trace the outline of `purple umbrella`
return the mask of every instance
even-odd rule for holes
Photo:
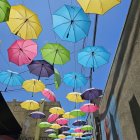
[[[40,78],[41,77],[50,77],[53,73],[54,75],[54,69],[53,65],[52,65],[46,61],[44,60],[33,60],[28,66],[30,73],[34,74],[40,77],[38,78],[39,80]]]
[[[66,131],[61,132],[66,136],[68,136],[72,134]]]
[[[71,125],[78,126],[82,126],[87,124],[87,122],[83,120],[77,120]]]
[[[89,88],[91,89],[88,89],[81,94],[82,99],[87,100],[92,100],[101,96],[102,96],[102,90],[93,88]]]
[[[92,136],[92,133],[88,132],[86,132],[81,136],[83,137]]]
[[[45,133],[49,134],[47,135],[57,132],[53,129],[48,129],[44,131],[46,132]]]
[[[67,131],[71,129],[67,126],[65,125],[61,127],[60,130],[60,131],[64,132],[62,131]]]
[[[30,115],[29,116],[35,119],[41,119],[46,117],[46,115],[42,112],[37,111],[30,113]]]
[[[76,137],[75,140],[82,140],[82,138]]]

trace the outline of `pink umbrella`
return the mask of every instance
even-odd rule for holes
[[[31,62],[35,57],[37,54],[37,44],[31,40],[18,40],[14,42],[8,49],[8,53],[9,61],[14,63],[19,66],[26,64],[32,63]]]
[[[64,118],[60,118],[56,120],[56,123],[60,125],[66,125],[68,122],[68,120]]]
[[[56,98],[54,93],[50,90],[48,89],[44,89],[42,92],[43,95],[51,101],[54,102],[56,102]]]
[[[83,112],[89,113],[94,112],[95,112],[100,109],[99,108],[97,105],[90,103],[86,104],[85,104],[79,109]]]
[[[51,123],[55,121],[57,118],[58,120],[59,115],[57,114],[50,114],[47,120],[50,124]]]
[[[82,128],[79,127],[77,128],[75,128],[74,132],[79,133],[83,133],[85,131],[80,129]]]

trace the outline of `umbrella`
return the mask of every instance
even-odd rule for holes
[[[6,84],[7,85],[5,91],[7,90],[8,86],[21,86],[24,81],[24,80],[19,74],[19,73],[8,70],[6,71],[4,71],[0,72],[0,81],[2,84]]]
[[[83,135],[83,133],[75,133],[75,137],[82,137]]]
[[[80,129],[82,128],[79,127],[77,128],[75,128],[74,132],[79,133],[83,133],[84,131]]]
[[[19,66],[26,64],[32,63],[31,62],[35,57],[37,54],[37,44],[31,40],[16,40],[8,49],[8,53],[9,61],[14,63]]]
[[[87,81],[86,77],[82,74],[81,74],[74,72],[70,72],[72,73],[65,74],[63,79],[64,83],[68,85],[69,86],[73,87],[75,89],[79,88],[86,85]]]
[[[71,129],[67,130],[67,132],[72,133],[74,132],[74,128],[69,128]]]
[[[103,14],[115,6],[121,2],[121,0],[113,0],[109,1],[103,0],[91,0],[85,1],[81,0],[77,0],[85,12],[86,13],[92,13],[99,14]]]
[[[41,128],[47,128],[51,126],[51,124],[47,122],[41,122],[41,124],[40,122],[38,126]]]
[[[29,116],[35,119],[41,119],[46,117],[46,116],[43,112],[37,111],[30,113],[30,115]]]
[[[68,120],[64,118],[60,118],[56,120],[56,123],[60,125],[66,125],[68,122]]]
[[[63,134],[59,134],[58,137],[60,139],[65,139],[67,137]]]
[[[33,60],[28,66],[29,70],[31,73],[37,75],[35,76],[39,76],[38,80],[39,79],[41,78],[39,77],[50,77],[53,73],[54,75],[54,69],[53,65],[52,65],[46,61],[44,60]]]
[[[7,23],[12,33],[19,36],[25,40],[28,39],[37,39],[39,35],[42,30],[42,28],[39,20],[37,16],[37,15],[27,8],[25,6],[21,5],[15,5],[17,6],[12,6],[11,9],[9,18],[9,22],[8,20]]]
[[[58,124],[54,124],[56,123],[52,124],[50,128],[55,129],[60,129],[62,127]]]
[[[56,98],[54,93],[50,90],[45,88],[42,92],[43,95],[51,101],[54,102],[56,102]]]
[[[36,110],[40,108],[39,103],[33,100],[27,100],[23,102],[20,104],[21,107],[27,110]]]
[[[64,118],[69,119],[77,118],[74,116],[70,115],[70,112],[67,112],[61,116]]]
[[[82,138],[80,137],[76,137],[75,140],[82,140]]]
[[[94,128],[90,125],[85,125],[81,127],[81,130],[88,131],[94,130],[92,129]]]
[[[76,110],[72,110],[70,113],[70,115],[72,115],[76,117],[81,117],[86,115],[87,114],[78,109],[74,109]]]
[[[50,114],[47,120],[49,123],[53,122],[60,116],[57,114]]]
[[[50,134],[49,133],[48,137],[53,138],[57,138],[57,135],[54,133]]]
[[[62,65],[69,61],[70,59],[70,54],[69,50],[68,50],[61,45],[62,44],[51,43],[47,43],[41,50],[42,55],[43,59],[47,61],[52,64],[58,64]]]
[[[61,78],[60,74],[56,68],[54,71],[54,78],[55,88],[58,89],[60,87],[61,83]]]
[[[87,124],[87,122],[83,120],[77,120],[72,124],[75,126],[82,126]]]
[[[69,135],[70,136],[66,136],[66,139],[72,139],[73,137]]]
[[[69,131],[70,129],[68,126],[64,125],[62,127],[61,125],[60,131],[64,132],[65,131]]]
[[[104,47],[96,46],[87,46],[89,47],[85,47],[79,54],[78,52],[78,62],[85,67],[93,68],[94,70],[107,63],[108,63],[110,57],[110,53],[103,48]]]
[[[62,40],[70,41],[72,42],[76,42],[86,37],[88,34],[90,26],[90,22],[89,18],[80,7],[77,7],[68,5],[64,5],[63,7],[56,11],[53,15],[53,28],[54,30]]]
[[[92,136],[92,133],[88,132],[85,132],[82,137]]]
[[[56,114],[60,115],[64,114],[64,109],[59,107],[53,107],[49,109],[49,112],[53,114]]]
[[[68,136],[72,134],[67,131],[63,131],[62,133],[66,136]]]
[[[45,133],[49,134],[47,135],[57,132],[53,129],[48,129],[44,131],[46,132]]]
[[[95,112],[100,109],[99,108],[97,105],[90,103],[87,104],[85,104],[79,109],[83,112],[90,113]]]
[[[0,23],[6,21],[10,20],[9,19],[10,9],[11,7],[7,0],[0,0]]]
[[[93,88],[89,88],[91,89],[88,89],[82,93],[81,97],[83,98],[81,99],[88,100],[92,100],[97,98],[102,95],[102,90]]]

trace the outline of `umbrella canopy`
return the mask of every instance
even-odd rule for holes
[[[77,118],[74,116],[70,115],[70,112],[67,112],[61,116],[64,118],[69,119]]]
[[[27,110],[36,110],[40,108],[39,103],[33,100],[27,100],[23,102],[20,104],[21,107]]]
[[[66,139],[72,139],[73,137],[69,135],[70,136],[66,136]]]
[[[77,0],[85,12],[86,13],[92,13],[99,14],[103,14],[115,6],[121,2],[121,0],[110,0],[112,1],[100,0],[101,1],[97,0],[91,0],[85,1],[81,0]]]
[[[49,112],[53,114],[58,114],[59,115],[64,114],[64,109],[59,107],[53,107],[49,109]]]
[[[78,52],[78,62],[85,67],[93,68],[94,70],[107,63],[108,63],[110,57],[110,53],[105,49],[103,47],[97,46],[87,46],[89,47],[85,47],[79,54]]]
[[[31,40],[16,40],[8,49],[8,53],[9,61],[16,64],[16,65],[20,66],[22,65],[31,63],[31,62],[35,57],[37,54],[37,44]]]
[[[45,133],[49,134],[47,135],[57,132],[53,129],[48,129],[44,131],[46,132]]]
[[[68,136],[72,134],[67,131],[63,131],[62,133],[66,136]]]
[[[81,74],[74,72],[70,72],[72,73],[65,74],[63,80],[65,84],[74,88],[75,89],[85,86],[87,84],[87,80],[85,76],[82,74]]]
[[[44,90],[45,89],[45,85],[39,80],[33,79],[29,80],[24,81],[23,85],[22,86],[26,91],[35,93],[36,92],[40,92]]]
[[[59,137],[57,138],[61,139],[65,139],[67,137],[63,134],[61,134],[57,136]]]
[[[87,114],[83,112],[79,109],[74,109],[76,110],[72,110],[70,113],[70,115],[72,115],[76,117],[81,117],[86,115]]]
[[[50,128],[55,129],[60,129],[62,127],[58,124],[54,124],[56,123],[52,124]]]
[[[30,113],[30,115],[29,116],[35,119],[41,119],[46,117],[46,116],[43,112],[37,111]]]
[[[88,132],[85,132],[82,137],[92,136],[92,133]]]
[[[0,23],[3,22],[10,20],[9,19],[10,9],[11,7],[7,0],[0,0]]]
[[[85,131],[81,130],[81,127],[77,127],[79,128],[75,128],[74,132],[79,133],[83,133]]]
[[[61,76],[57,69],[55,69],[54,72],[54,78],[55,88],[58,89],[60,87],[61,83]]]
[[[51,124],[47,122],[41,122],[41,124],[40,122],[38,126],[41,128],[47,128],[51,126]]]
[[[69,101],[79,103],[80,102],[84,102],[84,101],[81,97],[81,93],[77,92],[73,92],[68,94],[67,95],[66,97]]]
[[[87,122],[83,120],[77,120],[72,124],[75,126],[82,126],[87,124]]]
[[[90,113],[95,112],[100,109],[99,108],[97,105],[90,103],[87,104],[85,104],[79,109],[83,112]]]
[[[47,61],[52,64],[58,64],[62,65],[69,61],[70,59],[70,54],[69,50],[68,50],[61,45],[62,44],[51,43],[47,43],[41,50],[42,55],[43,59]]]
[[[68,122],[68,120],[64,118],[60,118],[56,120],[56,123],[62,125],[66,125]]]
[[[51,101],[54,102],[56,102],[56,98],[54,93],[49,89],[47,89],[45,88],[42,92],[43,95]]]
[[[75,133],[75,137],[82,137],[83,135],[83,133]]]
[[[72,133],[74,132],[74,128],[70,128],[67,132]]]
[[[92,100],[97,98],[101,96],[102,96],[102,90],[93,88],[92,88],[85,90],[82,94],[82,96],[81,94],[82,99],[87,100]]]
[[[85,131],[89,131],[93,130],[93,127],[90,125],[85,125],[80,128]]]
[[[80,7],[77,7],[69,5],[64,5],[63,7],[56,11],[53,15],[53,28],[54,30],[62,40],[70,41],[72,42],[76,42],[86,37],[88,34],[90,26],[90,22],[89,18]]]
[[[53,138],[57,138],[57,135],[54,133],[50,134],[49,133],[48,137]]]
[[[54,75],[54,69],[53,65],[52,65],[46,61],[44,60],[33,60],[28,66],[29,70],[31,73],[37,75],[35,76],[39,76],[38,80],[39,79],[41,78],[39,77],[50,77],[53,73]]]
[[[8,22],[7,20],[7,23],[10,29],[13,34],[17,35],[25,40],[28,39],[37,39],[39,35],[42,30],[42,28],[39,20],[36,14],[24,6],[22,5],[15,5],[17,6],[12,6],[10,11],[9,20]]]
[[[65,131],[69,131],[70,129],[68,126],[64,125],[62,127],[61,125],[60,131],[64,132]]]
[[[51,123],[55,121],[57,118],[58,120],[59,115],[57,114],[50,114],[47,120],[50,124]]]

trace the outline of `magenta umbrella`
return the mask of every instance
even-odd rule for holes
[[[8,49],[8,53],[9,61],[16,64],[16,65],[20,66],[22,65],[31,63],[31,62],[35,57],[37,54],[37,44],[31,40],[18,40],[14,42]]]
[[[57,114],[50,114],[47,120],[50,124],[51,123],[55,121],[57,118],[58,120],[59,115]]]
[[[100,109],[99,108],[97,105],[90,103],[87,104],[85,104],[79,109],[83,112],[90,113],[95,112]]]
[[[42,93],[46,98],[53,102],[56,102],[56,98],[54,93],[50,90],[46,88],[46,89],[43,90]]]
[[[60,125],[66,125],[68,122],[68,120],[64,118],[60,118],[56,120],[56,123]]]
[[[85,131],[80,129],[82,128],[79,127],[77,128],[75,128],[74,132],[79,133],[83,133]]]

